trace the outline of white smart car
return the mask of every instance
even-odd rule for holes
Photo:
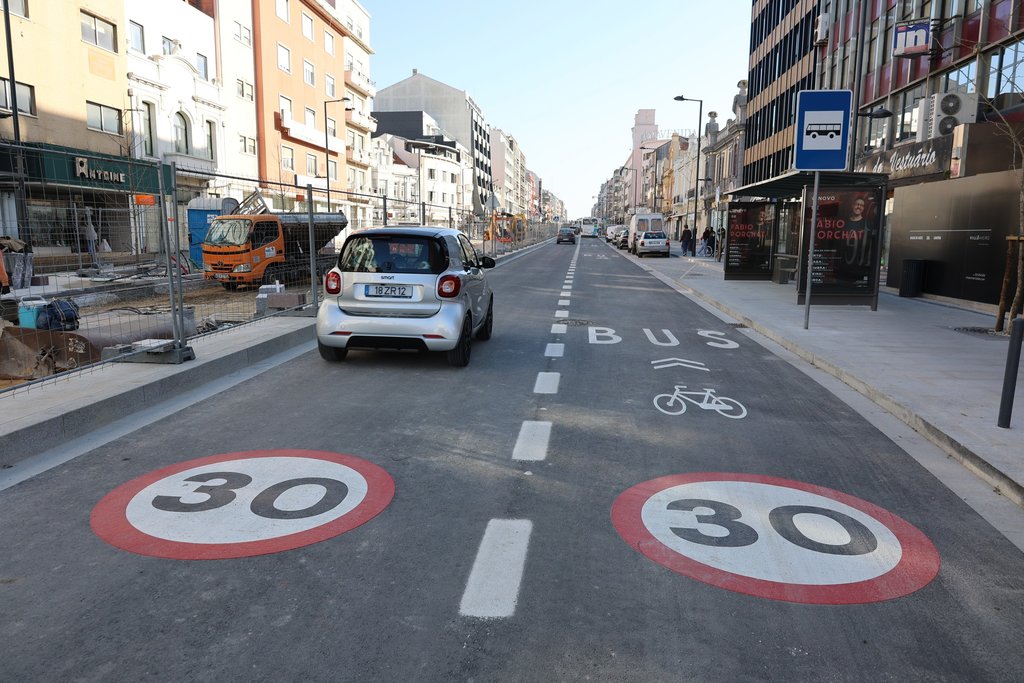
[[[350,349],[396,349],[447,352],[449,364],[461,367],[469,363],[472,337],[482,340],[490,339],[493,322],[493,294],[483,271],[496,265],[493,258],[479,255],[466,236],[457,230],[437,227],[377,228],[354,233],[345,240],[337,265],[326,274],[324,282],[325,298],[318,308],[316,327],[319,352],[325,360],[342,361]]]

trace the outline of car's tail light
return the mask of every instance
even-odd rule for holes
[[[667,239],[665,240],[665,244],[667,247],[670,246],[670,241],[671,240]]]
[[[334,271],[327,272],[325,279],[325,289],[327,294],[334,295],[340,294],[342,287],[340,274]]]
[[[645,246],[645,242],[642,240],[639,242],[640,246]]]
[[[438,296],[442,298],[453,298],[458,296],[461,290],[461,279],[453,275],[446,275],[439,280],[437,290]]]

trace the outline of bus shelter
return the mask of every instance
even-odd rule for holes
[[[811,305],[867,305],[876,311],[880,281],[880,267],[887,175],[872,173],[820,172],[818,198],[817,225],[811,226],[814,172],[791,172],[770,180],[738,188],[730,193],[725,269],[725,279],[756,279],[788,281],[789,271],[797,275],[797,304],[806,302],[808,264],[811,272]],[[809,262],[813,234],[813,262]],[[780,272],[787,276],[778,280]]]

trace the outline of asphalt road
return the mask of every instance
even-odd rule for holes
[[[743,333],[659,282],[601,239],[547,245],[489,273],[496,295],[494,337],[474,344],[470,367],[453,370],[441,355],[354,352],[337,365],[308,354],[0,493],[0,680],[330,680],[335,681],[1024,680],[1024,556],[983,519],[852,409]]]

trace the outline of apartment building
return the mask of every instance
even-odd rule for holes
[[[279,191],[270,195],[275,208],[292,209],[296,204],[296,192],[287,186],[312,187],[317,190],[314,200],[317,210],[345,210],[354,223],[369,222],[369,133],[372,128],[365,101],[374,95],[372,85],[365,73],[356,69],[356,54],[365,60],[371,51],[368,44],[368,15],[354,2],[336,4],[325,0],[276,0],[254,3],[253,28],[254,66],[258,164],[260,177],[277,184]]]
[[[490,130],[482,111],[468,93],[426,76],[414,69],[411,76],[385,88],[380,89],[375,100],[375,112],[424,111],[436,120],[440,126],[465,148],[469,149],[472,156],[473,176],[472,211],[481,216],[489,211],[493,189]]]
[[[177,203],[183,203],[205,194],[212,175],[228,156],[224,131],[228,120],[253,113],[253,109],[230,112],[222,102],[223,93],[216,55],[217,40],[212,6],[201,8],[180,0],[125,0],[125,34],[129,106],[127,117],[130,156],[152,162],[174,163],[176,170],[174,181]]]
[[[514,137],[497,128],[491,128],[491,148],[494,192],[500,207],[508,213],[517,214],[525,213],[527,206],[526,167],[525,156]]]
[[[87,220],[93,221],[99,233],[115,250],[132,248],[132,231],[126,215],[134,192],[157,193],[156,175],[145,177],[135,174],[122,158],[128,155],[131,103],[128,90],[124,0],[83,0],[71,3],[36,0],[10,0],[10,50],[16,87],[11,90],[11,73],[4,69],[0,106],[0,135],[15,144],[0,157],[0,232],[31,242],[36,254],[65,253],[79,248],[80,226]],[[0,63],[8,65],[8,44],[0,42]],[[20,165],[25,170],[20,184],[15,168]],[[15,202],[17,192],[25,193],[25,202]],[[39,49],[46,45],[60,45],[60,49]]]

